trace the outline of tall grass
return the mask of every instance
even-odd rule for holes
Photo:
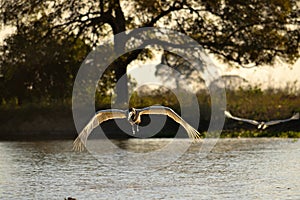
[[[240,88],[237,90],[226,90],[227,98],[227,110],[229,110],[233,113],[243,117],[253,118],[259,120],[270,120],[276,118],[281,118],[290,117],[292,113],[296,112],[300,112],[300,96],[298,92],[291,93],[289,89],[268,89],[263,91],[258,87],[253,87],[249,86],[248,88]]]
[[[265,121],[275,119],[289,118],[295,112],[300,112],[300,92],[292,88],[278,89],[273,89],[261,90],[259,86],[249,87],[245,88],[240,88],[236,90],[226,90],[227,110],[236,115],[242,117]],[[28,103],[21,106],[10,105],[8,102],[0,106],[0,130],[19,131],[23,128],[17,124],[24,124],[24,122],[33,122],[39,117],[38,123],[34,123],[37,130],[39,123],[43,120],[47,121],[46,126],[54,122],[64,121],[69,120],[71,125],[73,123],[72,118],[72,110],[71,99],[58,102],[52,102]],[[199,130],[205,132],[210,122],[211,108],[211,101],[209,93],[205,90],[200,91],[195,94],[189,93],[185,91],[177,91],[176,95],[170,90],[160,88],[147,91],[136,91],[130,98],[129,107],[144,107],[158,104],[170,107],[180,114],[181,109],[191,109],[191,115],[194,111],[194,106],[199,106],[200,114]],[[225,129],[222,134],[223,137],[235,137],[239,136],[250,137],[267,137],[271,136],[290,137],[300,137],[300,122],[296,121],[278,130],[270,128],[265,131],[256,131],[255,126],[242,124],[233,120],[226,120],[225,125]],[[98,97],[102,100],[96,100],[96,110],[101,109],[109,108],[111,103],[111,99],[108,95],[107,97]],[[185,105],[180,105],[178,95],[184,98]],[[193,97],[196,97],[198,105],[193,104]],[[27,130],[30,131],[30,126],[26,126]],[[61,127],[65,126],[61,123]],[[193,116],[188,117],[193,118]]]

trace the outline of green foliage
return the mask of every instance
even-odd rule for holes
[[[258,86],[245,88],[241,88],[238,90],[227,90],[227,108],[233,115],[237,115],[244,118],[253,119],[260,121],[267,121],[277,119],[282,119],[289,118],[293,113],[300,112],[300,93],[295,88],[288,85],[287,88],[281,89],[275,89],[261,90]],[[222,137],[294,137],[298,138],[300,135],[300,129],[299,122],[295,121],[289,122],[288,124],[284,124],[277,126],[272,126],[262,131],[258,131],[253,125],[249,125],[246,123],[242,123],[231,120],[226,120],[224,132],[223,130]]]
[[[243,88],[236,90],[227,90],[227,108],[230,112],[235,113],[242,117],[265,121],[290,117],[292,113],[300,112],[300,98],[299,93],[289,93],[289,90],[284,89],[270,90],[261,90],[258,86]],[[282,126],[282,128],[278,129],[271,127],[262,131],[255,130],[257,128],[251,125],[247,126],[235,121],[226,120],[225,124],[225,128],[220,137],[299,137],[300,128],[297,122]],[[138,91],[133,94],[130,99],[130,106],[135,107],[143,107],[157,104],[172,107],[176,112],[180,113],[181,106],[176,96],[169,90],[163,88],[153,89],[145,88],[141,91]],[[211,101],[208,91],[202,90],[196,94],[200,111],[199,131],[206,131],[210,120],[211,110]],[[185,102],[192,102],[191,99],[194,94],[187,95],[185,92]],[[184,109],[193,108],[194,105],[188,103]],[[209,137],[214,137],[212,132]]]
[[[18,31],[8,38],[1,49],[0,67],[0,87],[3,91],[0,95],[3,102],[15,101],[19,103],[26,99],[38,101],[42,98],[47,99],[68,98],[71,93],[71,86],[80,63],[91,49],[113,34],[117,34],[130,29],[145,27],[166,27],[184,33],[193,38],[207,50],[227,62],[242,66],[250,64],[260,65],[265,64],[273,64],[277,57],[288,63],[294,63],[299,57],[299,5],[297,0],[251,0],[247,1],[235,0],[205,0],[200,2],[195,0],[173,1],[148,1],[93,0],[87,1],[17,0],[7,1],[0,5],[0,14],[3,25],[13,26]],[[143,60],[152,54],[148,51],[137,50],[119,59],[114,65],[115,78],[104,77],[104,82],[113,84],[124,75],[128,64],[137,59]],[[192,77],[193,72],[189,65],[182,61],[168,65]],[[127,101],[128,93],[126,80],[123,86],[118,84],[116,90],[121,100]],[[116,52],[122,52],[126,46],[127,41],[129,45],[133,38],[129,38],[121,44],[114,44]],[[108,84],[105,84],[104,88],[99,91],[102,97]]]
[[[252,63],[259,65],[266,63],[270,64],[274,62],[274,58],[279,57],[287,62],[295,62],[299,57],[299,25],[296,17],[299,13],[299,6],[296,0],[265,0],[257,1],[253,0],[247,1],[239,1],[227,0],[222,2],[218,1],[205,1],[199,7],[203,9],[203,14],[195,15],[196,20],[186,20],[186,23],[194,24],[195,28],[191,29],[192,34],[198,41],[217,55],[222,59],[226,58],[226,61],[232,61],[240,65]]]
[[[256,130],[239,130],[237,131],[224,131],[222,132],[220,137],[223,138],[236,138],[243,137],[241,138],[258,137],[272,137],[289,138],[300,138],[300,132],[296,131],[287,131],[281,132],[263,131],[260,132]]]
[[[113,34],[117,34],[130,29],[153,26],[170,28],[186,34],[196,40],[207,50],[227,62],[239,65],[256,64],[254,65],[273,64],[277,57],[288,63],[294,63],[299,57],[299,5],[297,0],[267,0],[255,1],[211,0],[197,1],[193,0],[177,1],[162,1],[158,0],[150,1],[118,1],[97,0],[83,1],[78,0],[70,1],[54,1],[50,0],[38,1],[16,0],[18,1],[5,1],[0,7],[1,24],[16,27],[16,33],[6,39],[1,49],[0,67],[0,88],[2,92],[0,96],[2,103],[13,102],[20,104],[25,100],[34,101],[69,98],[75,75],[82,60],[92,48]],[[99,83],[98,91],[96,95],[101,104],[111,98],[107,93],[126,72],[127,65],[138,58],[142,60],[152,56],[148,48],[146,51],[139,50],[129,53],[114,63],[114,70],[103,76],[103,83]],[[189,63],[166,52],[165,57],[175,61],[167,64],[187,76],[193,76],[193,71],[190,67]],[[262,100],[264,96],[259,89],[252,88],[248,91],[242,91],[234,95],[236,99],[243,93],[250,98],[241,97],[245,102],[254,107],[252,96],[256,96]],[[116,89],[118,94],[124,94],[120,99],[127,101],[127,91],[128,84],[124,83],[125,85]],[[262,107],[260,112],[253,108],[249,116],[260,115],[259,118],[265,118],[264,114],[258,114],[268,112],[268,108]],[[123,44],[114,44],[116,52],[121,52],[132,38],[128,38]],[[243,115],[248,113],[242,110],[243,103],[239,101],[233,109],[241,111]],[[166,75],[158,70],[157,74]]]
[[[116,100],[116,96],[115,85],[116,87],[115,79],[116,79],[114,71],[107,71],[107,72],[103,74],[98,83],[95,94],[95,102],[96,110],[109,108],[116,103],[115,98]],[[130,75],[128,78],[128,86],[129,90],[131,90],[136,87],[136,81]]]
[[[284,90],[270,91],[263,91],[256,87],[245,89],[227,91],[227,109],[233,113],[235,113],[242,117],[248,118],[252,118],[260,120],[269,120],[288,117],[294,112],[300,112],[300,98],[299,93],[295,94],[288,93]],[[5,131],[22,131],[23,128],[29,131],[33,129],[28,125],[31,121],[35,121],[35,127],[37,130],[42,126],[44,130],[48,130],[46,126],[55,119],[57,123],[67,118],[72,121],[71,112],[71,100],[67,101],[54,103],[47,103],[43,101],[38,104],[34,103],[25,103],[20,107],[15,107],[8,104],[0,106],[0,122],[3,122],[0,128]],[[193,113],[194,106],[191,99],[194,94],[187,95],[186,91],[178,91],[179,96],[184,95],[186,105],[180,105],[178,99],[172,91],[165,88],[146,88],[133,92],[129,104],[133,107],[144,107],[158,104],[170,107],[180,114],[181,106],[185,106],[184,109],[193,109],[188,113]],[[224,129],[221,134],[221,137],[273,137],[296,138],[300,138],[300,129],[298,121],[283,125],[280,129],[270,127],[262,131],[257,129],[252,125],[246,126],[238,122],[231,120],[226,120]],[[218,137],[217,133],[206,134],[207,128],[210,121],[210,107],[211,103],[209,94],[205,91],[200,91],[196,94],[200,113],[199,131],[203,132],[208,137]],[[96,99],[97,110],[102,109],[109,108],[111,101],[110,96],[99,96],[99,99]],[[171,133],[177,126],[169,124],[166,131],[168,135],[162,135],[172,137]],[[10,119],[8,123],[3,123]],[[188,117],[193,118],[193,116],[186,116]],[[62,129],[63,123],[60,124]]]
[[[295,93],[289,93],[289,89],[271,89],[263,91],[257,86],[253,87],[249,86],[249,87],[245,89],[241,88],[238,90],[227,90],[227,109],[231,111],[234,114],[238,113],[240,117],[252,118],[264,121],[279,118],[289,117],[294,112],[300,112],[300,98],[299,94]]]
[[[0,108],[0,131],[1,129],[0,138],[3,139],[41,139],[54,138],[59,139],[66,138],[70,139],[76,136],[76,132],[73,121],[72,117],[72,113],[71,106],[70,102],[59,102],[54,104],[39,103],[41,104],[33,103],[27,103],[23,102],[25,103],[21,106],[16,107],[11,105],[2,105]]]
[[[57,37],[54,35],[50,35],[47,37],[43,37],[44,34],[49,28],[48,24],[38,21],[32,26],[21,26],[15,34],[5,40],[2,49],[5,50],[0,59],[1,73],[3,77],[0,83],[1,87],[3,87],[3,94],[2,98],[6,100],[17,98],[18,104],[21,104],[24,100],[40,102],[42,100],[46,101],[53,100],[62,100],[71,97],[73,83],[78,69],[82,61],[89,50],[89,47],[81,40],[70,36],[66,38]]]
[[[143,107],[155,105],[160,105],[172,107],[175,110],[179,111],[180,109],[179,103],[174,93],[170,90],[168,90],[164,88],[157,88],[159,89],[154,89],[142,94],[137,92],[134,92],[130,99],[129,106],[132,107]]]

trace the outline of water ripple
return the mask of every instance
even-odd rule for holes
[[[0,199],[10,199],[14,198],[29,199],[63,199],[69,196],[81,199],[207,199],[300,199],[300,162],[300,142],[292,139],[220,139],[209,154],[202,156],[200,151],[201,145],[193,144],[186,153],[170,165],[148,173],[132,173],[130,167],[135,164],[139,165],[140,159],[133,163],[120,162],[119,169],[112,168],[112,160],[123,157],[122,153],[113,152],[97,159],[89,153],[77,153],[72,151],[72,141],[47,141],[25,142],[0,142]],[[123,149],[142,153],[154,150],[166,144],[169,140],[144,140],[137,141],[123,141],[118,144],[118,140],[114,143],[121,145]]]

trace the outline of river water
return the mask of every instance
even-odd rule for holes
[[[169,154],[163,153],[148,154],[158,151],[170,143],[171,139],[134,139],[119,141],[104,140],[95,144],[91,143],[87,145],[98,147],[100,151],[80,152],[72,152],[72,141],[52,141],[0,142],[0,199],[63,199],[69,196],[78,199],[222,199],[300,199],[300,141],[295,139],[278,139],[270,138],[248,139],[206,139],[215,146],[204,153],[203,148],[203,143],[192,144],[180,152],[168,148]],[[100,149],[107,143],[113,144],[114,148]],[[182,139],[178,142],[184,144],[189,144],[188,140]],[[151,166],[152,159],[160,161]],[[171,161],[168,157],[176,158]]]

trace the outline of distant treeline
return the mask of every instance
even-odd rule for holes
[[[0,107],[0,139],[14,137],[18,138],[18,136],[36,138],[42,137],[69,138],[73,138],[77,135],[72,116],[72,110],[71,99],[62,102],[52,103],[27,103],[20,106],[4,104]],[[245,89],[231,90],[226,90],[227,110],[234,114],[241,117],[265,121],[275,119],[281,119],[290,117],[295,112],[300,112],[300,97],[299,93],[292,93],[283,89],[263,91],[257,87],[250,87]],[[270,127],[263,131],[257,131],[255,126],[238,122],[231,120],[226,120],[222,133],[222,137],[236,137],[240,136],[249,137],[268,137],[272,136],[287,137],[300,137],[300,125],[299,120]],[[180,113],[182,109],[188,109],[192,116],[187,116],[187,121],[193,119],[194,106],[198,106],[192,104],[180,105],[177,96],[170,90],[158,88],[150,91],[138,92],[134,92],[130,99],[129,105],[133,107],[143,107],[157,104],[172,107],[176,112]],[[186,92],[182,92],[178,91],[177,95],[184,95],[185,102],[192,102],[192,96],[196,96],[200,112],[199,131],[205,133],[209,125],[211,116],[211,101],[209,93],[204,89],[196,94],[187,95]],[[172,133],[177,131],[178,125],[170,120],[168,120],[163,130],[159,133],[158,137],[172,137]],[[104,98],[97,98],[95,104],[96,106],[95,110],[110,108],[111,96]],[[103,124],[104,129],[109,132],[116,134],[112,137],[119,137],[116,133],[118,130],[112,122]],[[125,136],[121,134],[120,138]]]

